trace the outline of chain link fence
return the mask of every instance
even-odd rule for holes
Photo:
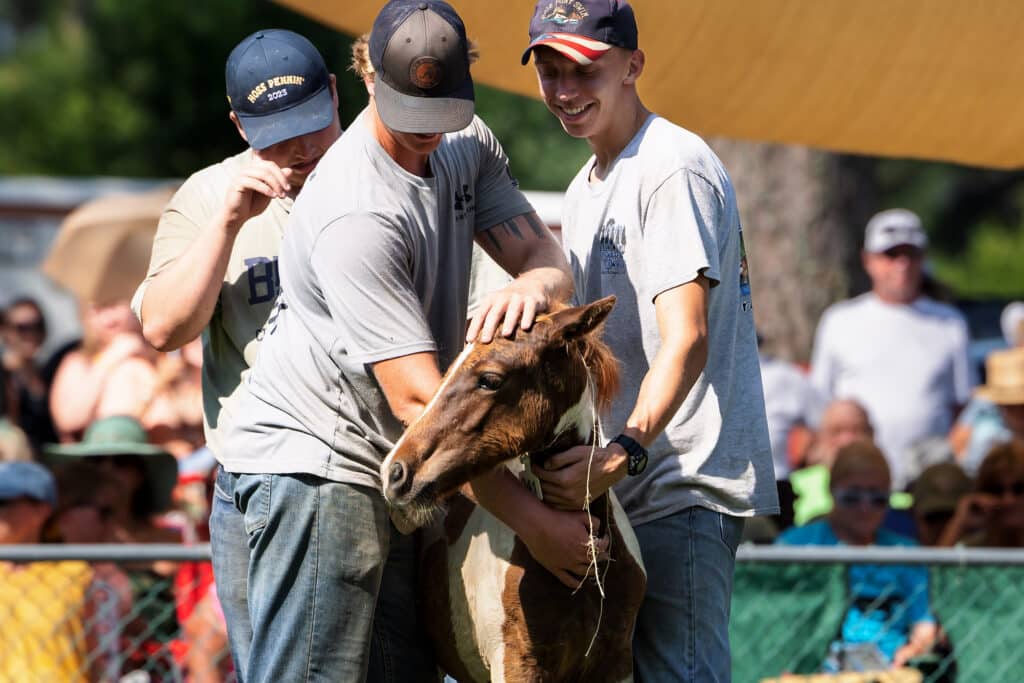
[[[1018,643],[1024,628],[1024,551],[785,547],[752,546],[740,549],[736,572],[731,625],[735,683],[787,682],[1010,683],[1024,680],[1024,650]],[[103,681],[209,683],[234,681],[223,621],[212,585],[208,546],[0,546],[0,683]],[[900,671],[823,674],[852,610],[880,615],[878,636],[905,627],[907,599],[922,599],[943,630],[939,645],[909,662],[913,665]],[[880,569],[880,576],[922,576],[921,585],[884,585],[865,599],[863,580]],[[860,652],[861,662],[846,660],[847,668],[870,668],[871,659]]]
[[[875,681],[938,683],[1014,683],[1024,680],[1024,650],[1018,645],[1024,624],[1024,551],[974,549],[774,547],[745,547],[739,552],[733,599],[731,625],[734,683],[759,683],[763,681],[843,681],[849,683]],[[888,640],[905,640],[911,604],[920,600],[938,625],[940,636],[934,647],[911,658],[906,668],[889,672],[884,662],[871,656]],[[869,634],[850,627],[867,616],[876,626]],[[825,676],[821,672],[837,668],[850,672]]]
[[[95,681],[133,683],[227,683],[235,680],[222,616],[212,583],[208,546],[0,546],[0,683],[71,683]]]

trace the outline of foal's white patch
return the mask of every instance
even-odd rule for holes
[[[380,466],[381,486],[387,500],[387,489],[386,482],[388,481],[387,472],[395,454],[404,442],[406,436],[419,421],[432,410],[444,390],[454,377],[458,368],[463,364],[475,346],[475,342],[467,345],[452,364],[433,396],[419,416],[404,430],[402,435],[393,447]]]
[[[448,586],[452,623],[458,655],[475,681],[500,681],[504,679],[505,646],[503,632],[505,613],[502,601],[509,564],[515,541],[513,532],[480,506],[475,506],[459,538],[448,549]]]
[[[577,403],[570,407],[560,418],[555,429],[555,439],[572,427],[576,428],[579,439],[584,442],[588,440],[594,428],[595,409],[591,385],[589,379],[586,386]]]

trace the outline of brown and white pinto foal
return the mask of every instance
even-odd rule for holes
[[[509,460],[521,470],[517,456],[528,454],[537,468],[545,457],[573,446],[592,442],[597,406],[608,402],[617,382],[617,364],[597,331],[615,303],[612,296],[587,306],[567,308],[539,318],[529,331],[518,330],[513,338],[469,345],[449,369],[439,389],[421,416],[410,426],[381,466],[385,497],[403,515],[423,524],[444,499],[450,495],[442,532],[426,543],[421,571],[424,619],[443,669],[461,682],[607,682],[632,680],[631,638],[646,579],[638,547],[627,518],[611,491],[590,504],[591,514],[602,521],[601,532],[611,534],[607,559],[597,562],[605,597],[592,579],[573,592],[535,561],[521,540],[505,525],[457,491],[473,477]]]

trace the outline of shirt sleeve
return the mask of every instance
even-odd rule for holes
[[[136,290],[131,302],[131,307],[136,317],[141,321],[141,309],[146,290],[150,281],[188,249],[200,233],[209,213],[198,201],[196,181],[189,179],[173,196],[160,218],[152,248],[149,266],[146,277]]]
[[[476,183],[476,194],[475,227],[477,231],[489,229],[511,218],[532,212],[533,208],[519,189],[518,183],[511,173],[508,160],[496,135],[477,117],[473,123],[474,133],[479,149],[478,173]]]
[[[413,282],[411,238],[388,220],[372,214],[362,213],[343,216],[325,227],[316,238],[310,258],[310,265],[337,334],[334,346],[355,362],[372,363],[415,353],[436,351],[436,346]]]
[[[702,274],[710,280],[713,287],[721,280],[719,252],[721,235],[717,234],[723,224],[724,205],[721,196],[708,180],[691,171],[681,169],[674,172],[653,191],[642,213],[643,247],[643,262],[647,271],[648,291],[644,293],[651,300],[664,291],[692,281]]]

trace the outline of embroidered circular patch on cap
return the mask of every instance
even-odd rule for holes
[[[430,56],[424,56],[416,59],[412,62],[409,68],[409,80],[417,87],[424,90],[428,90],[434,88],[441,82],[443,75],[443,70],[440,61],[434,57]]]

